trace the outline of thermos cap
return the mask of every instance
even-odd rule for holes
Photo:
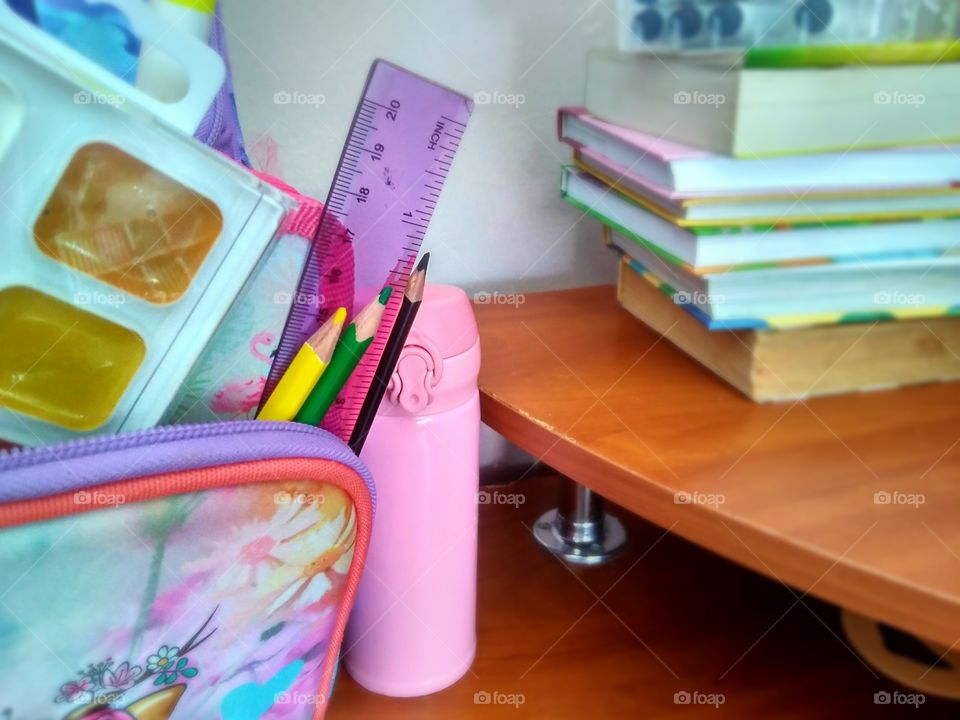
[[[472,306],[467,295],[461,288],[445,285],[426,284],[423,301],[413,326],[418,334],[430,339],[444,359],[452,358],[469,350],[478,340],[479,334]]]
[[[419,311],[390,381],[384,402],[380,405],[380,414],[400,414],[422,415],[442,412],[464,402],[477,393],[477,375],[480,367],[479,334],[471,303],[463,289],[444,285],[427,285]]]

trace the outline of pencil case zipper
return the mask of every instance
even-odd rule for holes
[[[0,472],[9,476],[0,486],[0,503],[10,503],[84,489],[91,485],[122,481],[137,477],[254,461],[264,458],[263,446],[255,447],[243,441],[254,436],[269,438],[270,459],[307,458],[331,460],[349,467],[362,477],[370,495],[371,514],[376,512],[376,490],[372,478],[349,447],[333,434],[310,426],[285,422],[232,421],[220,423],[169,426],[131,432],[115,436],[83,439],[37,448],[7,450],[0,453]],[[172,450],[173,454],[137,451],[161,447]],[[219,440],[215,446],[210,446],[211,440]]]

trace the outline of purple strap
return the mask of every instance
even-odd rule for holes
[[[227,155],[250,168],[251,164],[246,153],[238,116],[233,88],[232,75],[224,29],[218,4],[211,30],[209,45],[222,57],[226,70],[226,79],[195,133],[195,137],[200,141]]]

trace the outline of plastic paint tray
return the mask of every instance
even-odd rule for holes
[[[278,228],[290,202],[281,193],[153,115],[125,95],[100,96],[74,79],[85,76],[38,60],[19,37],[0,24],[0,228],[4,244],[0,274],[0,438],[33,446],[92,432],[111,432],[148,427],[158,422]]]

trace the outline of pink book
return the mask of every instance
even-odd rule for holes
[[[669,209],[688,199],[716,197],[762,197],[792,195],[847,195],[921,189],[940,190],[960,187],[960,156],[950,148],[921,147],[754,159],[736,159],[613,125],[591,115],[583,107],[565,107],[558,111],[558,138],[578,150],[578,161],[588,169]]]

